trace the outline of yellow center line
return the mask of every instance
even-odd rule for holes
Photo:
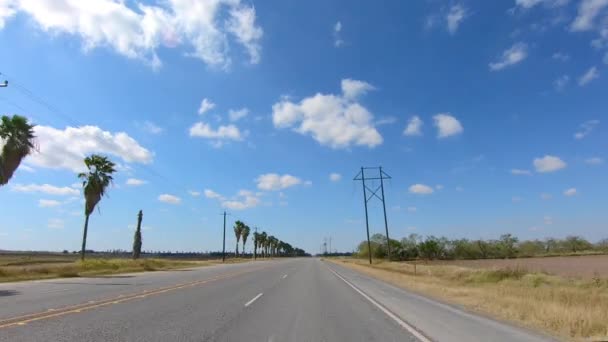
[[[116,297],[95,301],[88,301],[88,303],[78,304],[66,307],[54,309],[48,309],[47,311],[30,314],[8,318],[0,321],[0,329],[11,327],[16,325],[21,326],[31,322],[67,315],[68,314],[77,313],[113,304],[117,304],[128,301],[153,295],[165,293],[170,291],[192,287],[216,281],[235,277],[239,275],[256,271],[274,265],[267,265],[253,269],[217,276],[203,280],[199,280],[151,290],[144,290],[138,293],[126,295],[123,294]]]

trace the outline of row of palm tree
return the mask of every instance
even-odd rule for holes
[[[17,115],[11,117],[2,116],[0,123],[0,143],[4,143],[0,156],[0,186],[7,184],[24,158],[35,150],[35,144],[34,125],[28,122],[27,118]],[[81,254],[81,260],[85,260],[86,247],[89,219],[100,201],[106,194],[109,186],[113,180],[113,176],[116,171],[114,163],[105,156],[93,154],[83,158],[87,171],[76,175],[82,182],[83,192],[85,199],[85,219],[83,231]],[[262,233],[254,232],[254,259],[257,259],[257,253],[259,248],[263,257],[282,255],[294,255],[304,251],[298,249],[294,249],[291,245],[263,232]],[[239,243],[242,239],[242,254],[244,255],[246,243],[251,231],[250,227],[241,221],[236,221],[234,227],[236,242],[235,257],[239,256]],[[137,231],[134,241],[134,256],[139,254],[135,249],[141,249],[141,235],[137,236]],[[138,232],[141,222],[141,210],[138,219]]]

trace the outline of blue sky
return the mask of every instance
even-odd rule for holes
[[[0,249],[78,250],[83,222],[83,204],[75,175],[85,154],[103,152],[119,164],[114,186],[91,219],[88,245],[95,249],[129,248],[138,209],[144,210],[144,250],[218,250],[221,243],[222,210],[230,212],[229,225],[237,218],[309,251],[317,252],[324,237],[332,236],[334,249],[352,250],[365,236],[361,183],[351,181],[360,167],[381,165],[394,178],[386,184],[387,212],[392,237],[414,234],[493,239],[508,231],[523,238],[561,237],[576,233],[595,241],[606,236],[606,145],[608,41],[608,0],[417,1],[367,2],[337,1],[214,1],[176,0],[145,2],[128,1],[0,0],[0,76],[9,81],[9,88],[0,88],[0,112],[24,114],[37,124],[39,152],[28,158],[11,182],[0,190]],[[384,231],[381,203],[370,202],[371,233]],[[234,237],[229,229],[227,245],[233,249]]]

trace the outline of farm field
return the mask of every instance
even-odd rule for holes
[[[581,256],[568,256],[540,257],[509,259],[490,259],[468,260],[436,260],[424,264],[431,265],[450,265],[477,269],[486,268],[497,268],[502,269],[506,268],[517,269],[522,269],[531,272],[538,272],[545,273],[567,277],[575,277],[588,278],[599,277],[604,278],[608,277],[608,255],[583,255]]]

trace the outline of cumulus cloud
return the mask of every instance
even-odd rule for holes
[[[329,179],[334,182],[340,181],[342,177],[341,174],[337,173],[332,173],[329,175]]]
[[[256,207],[261,203],[259,195],[247,190],[240,190],[236,196],[229,200],[225,199],[221,200],[221,206],[228,209],[235,210],[243,210]]]
[[[457,31],[460,24],[467,16],[467,12],[465,8],[459,4],[451,6],[446,16],[446,20],[448,32],[453,35]]]
[[[287,174],[281,175],[274,173],[267,173],[259,176],[256,180],[257,185],[258,189],[268,191],[276,191],[288,188],[293,186],[298,185],[303,183],[301,179],[297,177]]]
[[[531,175],[531,171],[522,169],[511,169],[510,172],[511,174],[516,175]]]
[[[608,0],[582,0],[579,6],[577,15],[569,28],[573,31],[587,31],[593,29],[595,25],[595,19],[599,16],[601,12],[608,4]]]
[[[108,48],[128,58],[141,60],[155,68],[162,66],[157,52],[161,47],[172,48],[182,45],[188,50],[187,55],[201,60],[210,66],[226,68],[232,63],[229,54],[232,45],[241,45],[249,57],[249,63],[259,63],[261,50],[260,41],[264,33],[256,23],[255,8],[238,0],[179,0],[161,1],[154,5],[147,5],[142,3],[111,0],[65,0],[58,3],[57,0],[13,0],[6,5],[6,0],[0,4],[0,28],[4,26],[5,20],[17,13],[28,16],[39,29],[52,35],[63,34],[80,38],[85,52],[100,47]]]
[[[54,200],[45,199],[41,199],[38,201],[39,207],[45,208],[56,207],[61,205],[62,204],[60,201]]]
[[[181,198],[178,197],[170,194],[162,194],[158,196],[158,200],[165,203],[172,204],[176,205],[181,203]]]
[[[335,47],[340,47],[344,45],[344,40],[341,38],[342,24],[339,20],[338,22],[336,22],[333,28],[333,32],[334,44]]]
[[[463,132],[463,128],[460,122],[453,116],[449,113],[441,113],[433,116],[434,121],[434,125],[437,127],[438,131],[437,138],[444,138],[460,134]]]
[[[214,192],[214,191],[209,189],[205,189],[204,192],[204,194],[206,198],[215,199],[223,199],[223,197],[218,193]]]
[[[207,98],[204,98],[201,102],[201,103],[198,110],[198,114],[201,115],[202,115],[216,107],[215,103],[214,103]]]
[[[577,189],[575,188],[570,188],[566,190],[565,190],[563,194],[566,196],[571,197],[571,196],[575,196],[577,193]]]
[[[586,85],[595,79],[599,78],[599,71],[598,73],[596,66],[589,68],[584,74],[579,77],[578,82],[579,86],[583,86]]]
[[[411,117],[403,133],[406,136],[418,136],[422,135],[422,130],[423,122],[418,116],[414,116],[412,117]]]
[[[147,181],[139,179],[133,178],[128,178],[125,184],[129,186],[139,186],[143,185],[147,183]]]
[[[239,141],[243,140],[243,136],[241,132],[237,126],[231,124],[227,125],[220,125],[217,129],[213,129],[209,124],[202,122],[197,122],[190,128],[189,133],[191,137],[198,137],[212,140],[215,144],[216,147],[220,147],[224,141]]]
[[[148,133],[156,135],[161,133],[165,130],[163,128],[150,121],[144,121],[143,123],[139,125],[140,129]]]
[[[536,172],[543,173],[555,172],[566,167],[568,165],[564,161],[557,157],[549,155],[545,155],[544,157],[540,158],[536,158],[532,161],[535,168]]]
[[[59,169],[66,169],[76,172],[82,172],[85,168],[83,161],[84,157],[92,153],[108,154],[129,163],[133,162],[147,164],[153,161],[153,153],[143,147],[134,139],[124,132],[112,133],[95,126],[69,127],[62,130],[47,126],[38,125],[34,128],[40,150],[32,154],[26,158],[25,163],[41,167]]]
[[[246,108],[241,108],[243,109],[235,110],[229,110],[229,117],[230,121],[235,122],[243,118],[249,114],[249,110]]]
[[[374,147],[382,143],[382,137],[375,127],[372,114],[367,109],[357,102],[358,97],[373,89],[373,86],[366,82],[348,79],[343,79],[342,84],[342,95],[326,95],[318,93],[313,96],[305,98],[297,104],[285,98],[273,105],[273,123],[276,128],[286,128],[293,127],[294,131],[304,135],[310,134],[316,141],[323,145],[327,145],[333,148],[347,148],[353,145],[360,145]]]
[[[541,4],[542,4],[548,7],[558,7],[566,5],[569,1],[570,0],[515,0],[516,6],[520,7],[524,9],[529,9]]]
[[[574,134],[574,138],[579,140],[584,138],[591,133],[600,122],[599,120],[588,120],[580,125],[578,131]]]
[[[518,42],[508,49],[504,51],[500,58],[495,62],[490,63],[489,67],[491,71],[498,71],[521,62],[527,57],[527,44],[520,42]]]
[[[38,192],[53,195],[61,196],[78,195],[80,194],[79,190],[71,187],[59,187],[48,184],[41,184],[43,185],[33,184],[25,185],[17,184],[12,187],[12,191],[27,193],[33,193]]]
[[[433,193],[434,192],[433,188],[427,185],[421,184],[414,184],[409,187],[409,192],[413,194],[424,195],[428,195]]]

